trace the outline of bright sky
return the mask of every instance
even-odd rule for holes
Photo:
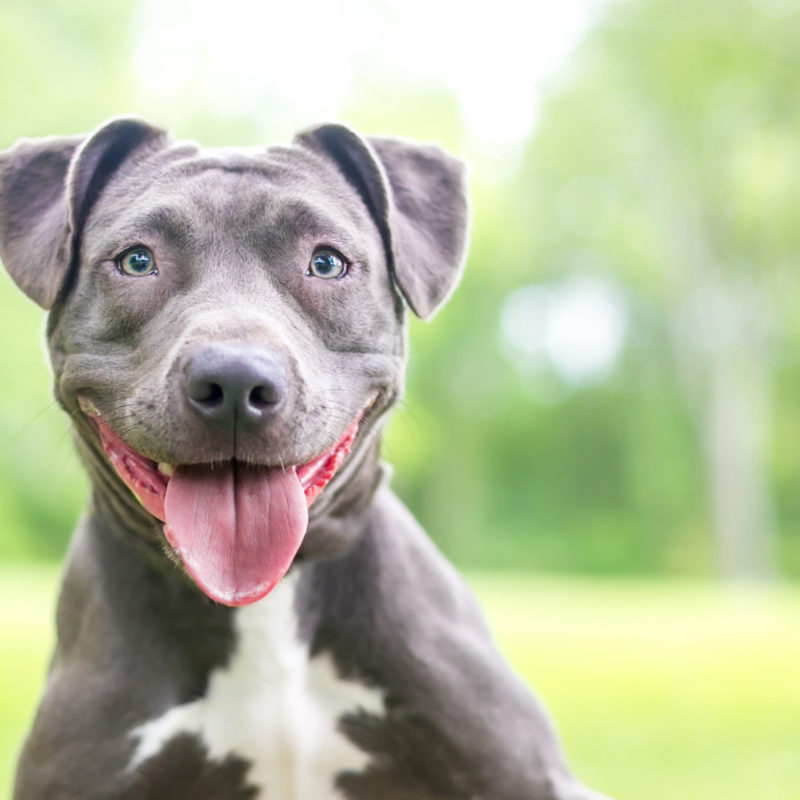
[[[536,119],[536,97],[544,79],[560,66],[606,0],[494,0],[490,3],[446,2],[442,0],[280,0],[143,0],[136,28],[139,37],[134,59],[142,90],[167,104],[190,103],[224,115],[277,113],[286,127],[293,128],[339,115],[356,81],[365,78],[379,86],[382,80],[448,87],[457,95],[471,137],[489,143],[512,143],[527,135]]]

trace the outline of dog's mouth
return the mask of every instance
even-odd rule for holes
[[[267,595],[289,569],[304,538],[308,523],[308,508],[332,479],[352,448],[363,417],[371,403],[364,407],[333,446],[307,463],[283,467],[250,465],[236,459],[214,464],[175,465],[154,461],[135,451],[116,433],[87,398],[79,396],[79,404],[99,435],[104,451],[119,476],[149,513],[163,522],[166,540],[202,591],[213,600],[231,606],[248,605]]]

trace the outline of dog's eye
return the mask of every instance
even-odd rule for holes
[[[329,248],[318,248],[312,257],[307,274],[319,278],[328,279],[341,277],[347,272],[347,262],[339,253]]]
[[[151,251],[146,247],[140,245],[129,249],[119,256],[118,261],[119,268],[124,274],[136,277],[156,274],[157,270],[154,257]]]

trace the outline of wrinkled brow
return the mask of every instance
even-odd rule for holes
[[[97,240],[88,247],[89,258],[105,257],[122,247],[139,243],[146,244],[166,240],[180,248],[188,248],[193,238],[192,231],[197,229],[202,223],[196,214],[191,213],[191,209],[179,208],[168,205],[160,205],[143,210],[119,214],[106,213],[103,218],[93,221],[93,226],[104,232]]]
[[[329,239],[348,245],[351,249],[362,250],[364,220],[344,205],[333,207],[334,214],[322,209],[303,199],[291,199],[281,204],[275,211],[269,221],[269,225],[273,232],[278,233],[283,237],[308,237],[323,240]]]
[[[130,232],[140,232],[169,238],[179,244],[187,244],[192,230],[202,223],[195,214],[191,213],[191,208],[180,208],[168,205],[161,205],[146,209],[130,221],[129,225],[124,225],[119,232],[123,234]]]

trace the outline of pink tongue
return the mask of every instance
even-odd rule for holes
[[[308,516],[307,504],[303,488],[293,468],[286,470],[251,467],[233,461],[214,469],[204,466],[178,466],[174,475],[168,482],[165,499],[166,535],[172,546],[178,551],[187,570],[202,590],[213,600],[231,606],[245,605],[256,601],[268,593],[288,570],[306,532]]]

